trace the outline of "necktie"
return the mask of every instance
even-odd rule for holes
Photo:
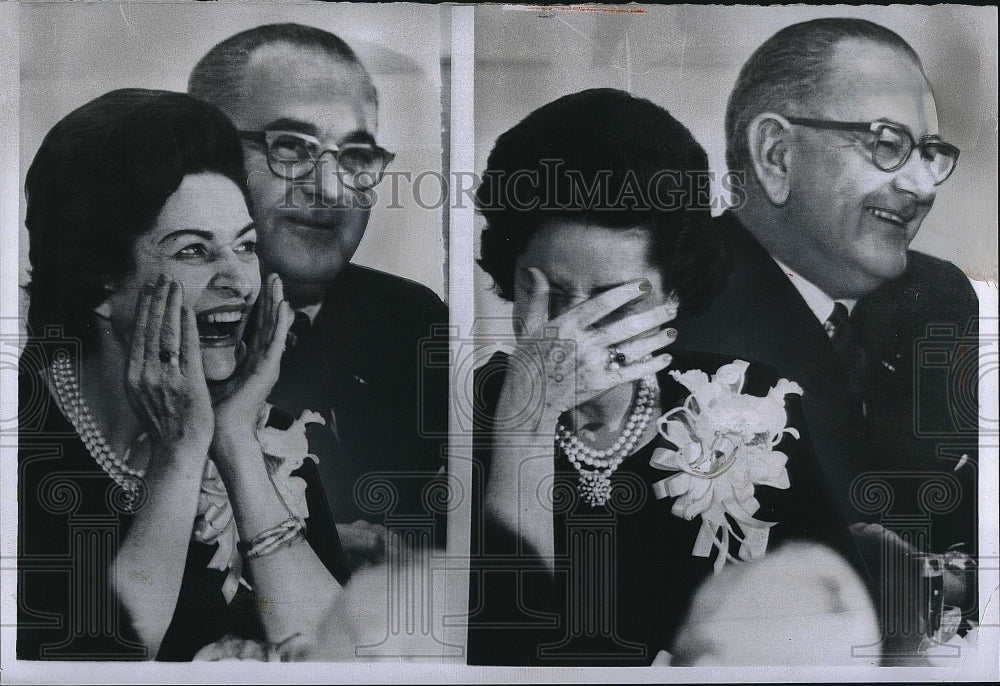
[[[863,402],[865,394],[865,371],[867,362],[865,352],[855,339],[846,306],[840,302],[836,302],[832,313],[825,323],[824,327],[830,339],[831,343],[845,370],[848,389],[851,395]]]
[[[310,330],[311,326],[311,322],[307,314],[301,311],[296,311],[294,321],[289,330],[286,347],[288,349],[294,349],[300,346]]]

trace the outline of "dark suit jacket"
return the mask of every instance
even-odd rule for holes
[[[914,543],[938,553],[961,541],[971,553],[976,551],[976,410],[978,398],[977,336],[978,300],[966,277],[950,263],[910,250],[907,271],[859,301],[850,318],[859,342],[866,351],[868,395],[864,406],[847,391],[844,369],[818,319],[763,247],[731,213],[719,217],[717,225],[730,251],[734,266],[725,290],[704,314],[679,316],[677,347],[755,359],[800,383],[806,392],[802,403],[816,449],[847,521],[899,522],[906,517],[916,529]],[[968,456],[962,467],[955,469],[963,454]]]
[[[438,521],[439,530],[445,519],[439,504],[428,508],[428,503],[439,502],[443,480],[434,476],[445,466],[448,388],[447,345],[447,309],[433,292],[415,282],[350,264],[329,288],[309,333],[283,356],[281,374],[269,400],[293,414],[307,408],[322,413],[328,425],[309,427],[310,448],[320,457],[318,467],[334,519],[342,523],[361,519],[386,524],[388,518],[406,516]],[[436,532],[436,539],[443,542],[443,529]]]

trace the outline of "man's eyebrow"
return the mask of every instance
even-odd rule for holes
[[[293,118],[282,117],[272,121],[262,127],[263,131],[288,131],[308,135],[316,138],[320,137],[320,131],[314,124]],[[358,130],[350,133],[341,140],[339,144],[359,144],[376,145],[375,137],[369,132],[364,130]]]
[[[283,117],[272,121],[262,127],[263,131],[290,131],[310,135],[314,137],[318,136],[318,130],[316,126],[308,122],[291,118]]]
[[[359,130],[349,133],[344,139],[340,141],[340,145],[353,144],[359,144],[376,145],[376,141],[374,137],[369,131]]]

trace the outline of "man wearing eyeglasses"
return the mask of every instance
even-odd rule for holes
[[[765,42],[744,65],[731,95],[726,115],[727,165],[744,175],[745,203],[719,218],[718,229],[726,239],[734,266],[726,288],[705,314],[678,321],[678,346],[748,357],[772,366],[804,387],[803,406],[813,444],[840,503],[845,525],[907,521],[917,529],[906,532],[915,547],[941,554],[954,545],[974,556],[977,544],[976,415],[929,436],[925,415],[941,420],[961,415],[958,403],[977,405],[976,342],[962,344],[978,314],[978,301],[968,279],[952,264],[909,249],[941,186],[954,170],[960,150],[941,139],[934,96],[917,54],[900,36],[878,25],[857,19],[822,19],[789,26]],[[946,368],[964,356],[971,364],[971,374],[937,374],[919,354],[930,325],[949,332]],[[870,557],[878,558],[881,543],[858,537]]]
[[[296,320],[270,402],[293,414],[307,408],[324,414],[326,425],[309,427],[310,450],[319,456],[318,468],[344,548],[355,564],[377,561],[383,554],[386,516],[432,517],[423,504],[425,491],[444,464],[441,438],[428,437],[447,425],[447,377],[420,370],[422,347],[435,324],[447,324],[447,309],[430,290],[413,282],[350,263],[368,224],[374,191],[395,156],[377,144],[378,97],[370,75],[349,46],[332,33],[294,23],[251,28],[216,45],[195,67],[189,81],[189,92],[219,107],[232,120],[243,139],[252,212],[256,224],[262,270],[280,274],[286,298],[296,311]],[[443,542],[443,531],[436,531],[435,540]]]

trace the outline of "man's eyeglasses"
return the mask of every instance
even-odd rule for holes
[[[941,141],[939,137],[934,135],[923,136],[918,144],[908,128],[897,123],[881,120],[868,123],[858,122],[847,122],[795,117],[785,117],[790,123],[815,128],[868,133],[872,134],[871,151],[872,162],[883,171],[890,172],[898,170],[906,164],[915,148],[919,149],[922,159],[926,161],[933,177],[935,186],[943,183],[953,171],[960,153],[956,146]]]
[[[318,139],[312,136],[295,132],[277,131],[239,131],[240,138],[265,146],[269,170],[277,176],[289,180],[300,179],[312,173],[321,156],[330,152],[337,166],[337,173],[342,183],[355,190],[364,191],[376,186],[382,179],[386,168],[396,155],[374,144],[362,143],[347,143],[337,146],[324,148]]]

